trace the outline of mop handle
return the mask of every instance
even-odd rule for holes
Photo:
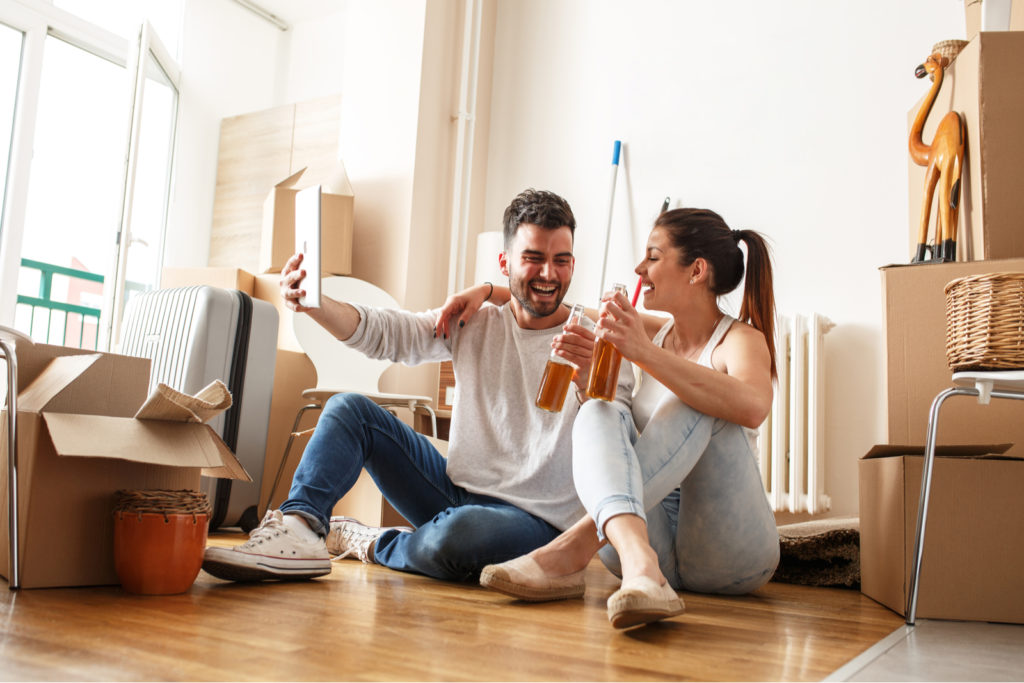
[[[610,239],[615,191],[618,167],[621,148],[621,141],[617,139],[614,143],[611,178],[611,184],[609,196],[608,213],[601,277],[599,284],[601,288],[598,299],[603,296]]]

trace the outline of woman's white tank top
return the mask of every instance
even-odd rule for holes
[[[657,407],[669,390],[655,378],[644,371],[641,375],[632,402],[632,411],[637,430],[642,432]],[[728,315],[724,315],[717,324],[711,336],[695,362],[704,367],[712,368],[711,359],[713,351],[719,345],[735,319]],[[652,340],[654,344],[663,348],[667,335],[671,330],[674,323],[673,319],[669,318]]]

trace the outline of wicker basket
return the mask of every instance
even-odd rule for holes
[[[205,493],[188,490],[122,490],[117,491],[115,495],[115,512],[145,513],[159,513],[166,516],[170,514],[209,515],[211,509]]]
[[[989,273],[960,278],[950,282],[945,286],[947,322],[946,347],[949,366],[953,371],[1016,369],[1024,369],[1024,273]]]
[[[932,48],[932,53],[938,53],[952,63],[958,55],[968,43],[967,40],[945,40],[935,44]]]

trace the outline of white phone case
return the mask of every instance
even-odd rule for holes
[[[304,254],[301,268],[307,272],[300,286],[307,294],[299,299],[299,305],[311,308],[321,308],[321,185],[316,185],[297,192],[295,207],[295,252]]]

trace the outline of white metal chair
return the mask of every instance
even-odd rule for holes
[[[999,398],[1024,400],[1024,370],[1000,370],[996,371],[963,371],[954,373],[952,377],[954,386],[939,393],[934,400],[930,409],[925,449],[915,542],[906,613],[906,624],[912,626],[915,622],[922,557],[927,519],[928,505],[935,452],[939,412],[946,399],[956,395],[976,396],[979,404],[989,405],[991,398]]]
[[[417,407],[423,407],[430,416],[433,438],[437,438],[437,421],[431,397],[381,392],[379,388],[380,376],[392,365],[391,361],[370,359],[339,341],[308,316],[299,314],[293,316],[293,329],[297,341],[314,365],[317,375],[317,386],[303,391],[302,396],[310,401],[298,411],[271,490],[271,499],[276,492],[303,415],[310,410],[322,410],[328,399],[337,393],[359,393],[392,412],[397,408],[406,408],[414,413]],[[321,283],[322,293],[335,300],[362,304],[378,308],[399,308],[397,301],[386,292],[372,284],[352,277],[336,276],[324,278]]]
[[[6,399],[7,419],[8,486],[9,556],[9,589],[20,589],[20,577],[18,493],[18,456],[16,428],[17,424],[17,397],[18,391],[16,346],[18,342],[32,343],[31,339],[22,333],[9,327],[0,326],[0,351],[6,361],[7,371],[7,395]]]

